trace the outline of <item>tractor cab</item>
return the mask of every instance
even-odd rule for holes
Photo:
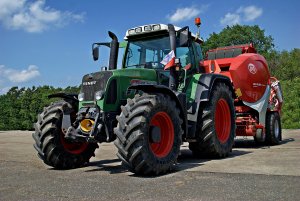
[[[176,70],[175,80],[182,74],[184,69],[189,70],[189,74],[199,72],[200,65],[200,61],[203,60],[200,43],[204,42],[199,38],[190,32],[188,27],[180,28],[172,25],[158,24],[151,24],[137,27],[127,30],[126,35],[124,39],[128,42],[123,59],[122,69],[129,69],[137,68],[144,69],[154,69],[161,78],[162,78],[160,84],[168,85],[169,75],[170,77],[170,70],[167,66],[169,62],[176,62]],[[173,50],[174,55],[170,55]],[[178,88],[178,83],[175,84]]]

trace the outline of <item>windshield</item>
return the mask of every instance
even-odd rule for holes
[[[133,41],[129,42],[127,52],[126,50],[125,64],[125,68],[144,68],[159,69],[163,69],[164,66],[160,63],[163,59],[170,51],[170,40],[168,36],[164,36],[166,37],[148,39],[144,39],[140,41]]]

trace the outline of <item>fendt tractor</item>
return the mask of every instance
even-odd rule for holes
[[[118,150],[117,154],[123,165],[135,174],[162,174],[172,169],[177,160],[183,142],[189,142],[189,148],[194,155],[217,158],[225,157],[231,152],[234,142],[235,136],[253,136],[257,142],[273,145],[278,144],[281,139],[281,129],[280,114],[283,100],[279,82],[276,78],[270,77],[267,63],[263,56],[259,55],[251,44],[218,48],[207,52],[204,59],[201,48],[203,41],[200,37],[200,18],[196,18],[195,22],[198,28],[197,35],[191,33],[188,26],[180,28],[170,24],[153,24],[137,27],[127,30],[124,42],[119,43],[115,34],[108,32],[112,42],[94,43],[92,47],[94,60],[99,60],[99,46],[105,46],[110,48],[109,67],[102,67],[101,71],[85,75],[82,80],[81,90],[78,95],[61,93],[49,95],[49,98],[61,98],[49,106],[39,115],[33,135],[35,142],[34,146],[40,158],[48,165],[58,169],[67,169],[79,167],[89,162],[100,142],[113,142]],[[121,67],[117,68],[118,53],[121,46],[125,47],[124,54]]]

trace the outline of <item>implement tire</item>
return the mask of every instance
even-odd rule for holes
[[[74,110],[71,114],[72,123],[76,117],[76,112],[74,108],[70,103],[63,100],[56,102],[52,103],[50,106],[46,107],[42,113],[38,115],[38,121],[34,124],[35,128],[35,132],[31,135],[35,141],[34,147],[38,152],[38,156],[42,159],[44,163],[57,169],[68,169],[80,167],[87,163],[92,156],[96,156],[94,154],[95,150],[99,146],[95,143],[82,143],[84,142],[76,143],[67,141],[64,137],[64,134],[61,129],[63,113],[63,107],[67,107]]]
[[[236,125],[235,124],[235,111],[233,102],[232,93],[229,88],[229,87],[222,83],[218,83],[212,89],[210,101],[205,103],[200,106],[198,114],[197,130],[196,131],[198,135],[197,142],[190,142],[189,147],[195,156],[201,157],[218,158],[222,158],[227,156],[232,149],[234,142]]]
[[[266,116],[266,144],[269,145],[278,145],[282,139],[282,133],[281,126],[280,115],[277,113],[279,112],[268,112]]]
[[[132,99],[128,99],[126,105],[121,107],[121,114],[117,118],[118,124],[114,131],[117,137],[115,144],[118,150],[117,156],[121,159],[123,164],[131,171],[137,174],[144,175],[162,174],[170,170],[177,160],[179,154],[182,141],[182,137],[183,131],[181,126],[183,122],[179,115],[180,112],[176,105],[175,101],[168,96],[159,93],[157,94],[145,94],[137,95]]]

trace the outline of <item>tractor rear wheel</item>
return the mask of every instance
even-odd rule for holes
[[[132,99],[128,99],[126,105],[121,107],[122,112],[117,118],[118,124],[114,131],[117,137],[115,144],[118,149],[117,156],[121,159],[123,163],[131,171],[137,174],[147,175],[152,174],[160,174],[164,173],[170,169],[176,161],[179,153],[182,140],[183,131],[181,127],[183,122],[179,115],[179,110],[176,106],[176,103],[168,96],[161,94],[145,94],[137,95]]]
[[[76,143],[67,141],[64,137],[64,134],[61,128],[62,123],[63,111],[63,107],[67,107],[70,109],[74,110],[73,114],[72,123],[76,117],[76,112],[74,107],[69,103],[62,100],[57,102],[53,103],[48,107],[44,109],[42,113],[38,115],[38,120],[35,124],[35,131],[32,136],[35,141],[34,147],[38,152],[38,156],[48,165],[58,169],[67,169],[80,167],[84,165],[94,154],[95,149],[99,146],[95,143],[80,142]]]
[[[235,123],[235,111],[233,102],[232,93],[229,88],[229,87],[222,83],[218,83],[213,89],[211,97],[209,102],[206,102],[199,107],[197,125],[197,131],[198,137],[197,142],[190,142],[189,145],[190,150],[192,151],[194,155],[204,157],[213,157],[222,158],[227,156],[231,150],[234,143],[235,131],[236,126]]]
[[[281,126],[280,115],[276,112],[269,112],[271,113],[267,113],[266,120],[266,144],[271,145],[278,145],[282,139],[282,133]]]

